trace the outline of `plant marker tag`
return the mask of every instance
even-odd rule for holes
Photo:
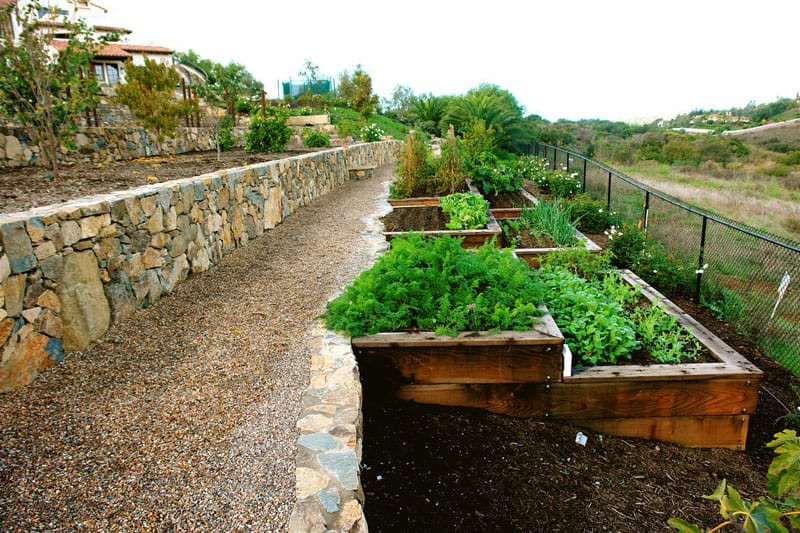
[[[769,320],[773,320],[776,313],[778,307],[783,298],[786,291],[791,281],[791,277],[787,271],[784,275],[778,289],[778,297]]]
[[[562,350],[563,356],[563,366],[562,373],[564,377],[568,377],[572,375],[571,373],[572,361],[572,353],[568,345],[565,343]]]
[[[582,446],[586,446],[588,439],[587,435],[583,434],[582,432],[578,432],[576,435],[575,442],[580,445]]]

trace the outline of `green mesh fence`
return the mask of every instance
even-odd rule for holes
[[[671,253],[682,260],[689,269],[701,271],[692,290],[717,314],[722,316],[740,332],[754,339],[766,353],[800,375],[800,244],[782,239],[728,219],[699,210],[644,185],[608,167],[576,153],[540,143],[534,151],[559,167],[567,166],[585,181],[585,190],[595,198],[609,203],[611,209],[617,212],[625,223],[646,227],[648,237],[659,242]],[[788,281],[781,299],[778,290]]]

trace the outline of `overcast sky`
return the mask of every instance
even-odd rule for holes
[[[548,119],[604,118],[630,121],[668,117],[697,108],[744,106],[751,100],[761,103],[800,92],[799,57],[800,0],[718,1],[714,0],[626,1],[589,1],[565,0],[542,2],[494,0],[490,1],[295,1],[263,2],[239,0],[93,0],[110,10],[106,20],[134,30],[129,42],[168,46],[182,52],[191,48],[216,62],[238,61],[263,81],[270,97],[278,96],[278,81],[296,77],[308,58],[320,67],[320,73],[333,76],[360,63],[372,77],[375,92],[387,98],[398,83],[409,87],[416,93],[459,94],[489,81],[511,91],[525,108]]]

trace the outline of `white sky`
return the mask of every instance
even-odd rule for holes
[[[550,119],[604,118],[629,121],[671,116],[697,108],[744,106],[749,101],[763,102],[800,92],[798,57],[800,38],[800,0],[719,1],[715,0],[623,1],[552,0],[547,2],[402,0],[398,2],[360,1],[130,0],[94,0],[110,10],[106,21],[133,29],[129,42],[168,46],[182,52],[192,48],[204,57],[223,63],[233,60],[243,64],[263,82],[270,97],[278,96],[278,81],[296,77],[308,58],[320,67],[320,74],[335,75],[360,63],[372,77],[375,92],[387,98],[398,83],[409,87],[416,93],[461,94],[483,82],[493,82],[512,92],[528,112]]]

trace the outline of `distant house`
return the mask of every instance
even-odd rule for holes
[[[124,66],[126,61],[130,61],[135,65],[143,65],[146,59],[173,66],[183,80],[188,84],[205,81],[206,75],[201,69],[176,62],[173,57],[174,51],[168,47],[136,44],[127,41],[132,30],[119,26],[91,22],[98,21],[109,11],[94,1],[86,0],[51,0],[47,2],[41,2],[44,6],[39,12],[38,28],[50,38],[50,45],[57,51],[64,51],[70,35],[64,19],[74,22],[80,19],[87,23],[96,37],[104,37],[110,41],[94,54],[92,65],[93,73],[102,86],[110,88],[125,80]],[[20,30],[12,17],[0,17],[0,38],[14,41]],[[0,0],[0,9],[16,3],[21,7],[29,0]]]

